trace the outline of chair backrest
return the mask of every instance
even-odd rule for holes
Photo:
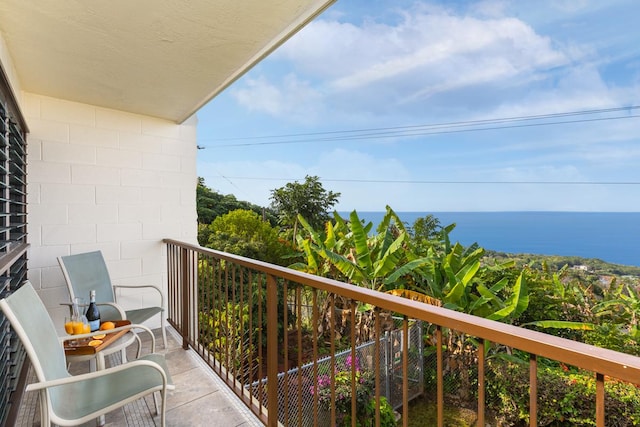
[[[70,376],[67,370],[64,350],[58,338],[55,326],[44,305],[30,282],[26,281],[21,287],[12,294],[0,301],[0,308],[10,322],[14,330],[20,339],[31,362],[36,375],[39,381],[46,381]],[[50,388],[50,397],[53,404],[64,402],[64,397],[59,394],[55,388]]]
[[[71,300],[76,297],[82,298],[88,301],[90,290],[96,290],[96,303],[112,303],[115,301],[111,281],[105,261],[101,251],[90,252],[58,257],[58,260],[64,276],[70,294]],[[101,319],[115,320],[121,318],[116,310],[110,307],[100,306]]]

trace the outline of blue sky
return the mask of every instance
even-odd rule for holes
[[[387,204],[397,211],[640,211],[640,23],[640,4],[637,0],[435,1],[373,0],[338,0],[333,6],[198,112],[198,173],[213,190],[267,207],[271,190],[309,175],[317,175],[326,189],[341,193],[337,210],[382,211]]]

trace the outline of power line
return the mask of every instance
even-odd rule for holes
[[[536,181],[491,181],[447,180],[391,180],[369,179],[349,179],[327,178],[320,178],[324,182],[339,182],[362,183],[408,184],[431,184],[435,185],[446,184],[456,184],[469,185],[480,184],[503,185],[501,184],[516,185],[520,184],[527,185],[640,185],[640,181]],[[296,181],[303,181],[303,178],[284,178],[262,177],[234,176],[224,176],[223,179],[246,180],[277,181],[293,182]]]
[[[577,111],[539,115],[520,116],[492,119],[469,121],[450,122],[420,125],[362,129],[279,135],[228,138],[224,139],[219,139],[215,141],[251,141],[253,142],[236,143],[201,146],[202,148],[243,147],[248,146],[298,144],[316,142],[339,141],[388,138],[401,138],[441,134],[482,131],[503,129],[568,124],[636,118],[640,116],[631,114],[620,116],[533,123],[522,123],[522,122],[546,120],[577,116],[637,110],[640,106],[630,106],[605,109]],[[273,141],[257,141],[257,140],[280,138]]]

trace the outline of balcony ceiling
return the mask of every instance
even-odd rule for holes
[[[0,27],[23,91],[182,122],[330,5],[334,0],[36,0],[0,0]]]

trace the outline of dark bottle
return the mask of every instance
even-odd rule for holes
[[[99,330],[100,326],[100,313],[98,307],[95,302],[95,289],[90,292],[90,303],[86,311],[85,315],[89,323],[91,331]]]

